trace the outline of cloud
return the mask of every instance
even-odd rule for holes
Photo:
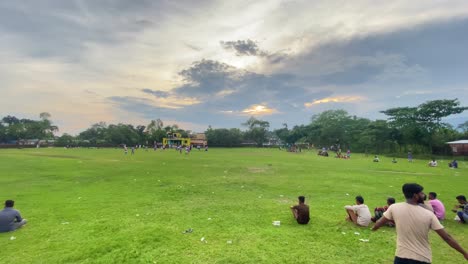
[[[362,96],[337,96],[335,97],[329,97],[312,101],[313,102],[308,102],[304,104],[305,107],[309,107],[308,108],[318,104],[331,103],[343,103],[358,102],[362,101],[367,99],[366,98]]]
[[[243,110],[241,112],[247,115],[270,115],[276,112],[277,112],[277,110],[272,108],[270,108],[264,105],[253,105]]]
[[[156,97],[165,98],[169,97],[170,93],[165,91],[156,90],[152,90],[147,88],[143,89],[141,91],[148,94],[156,96]]]
[[[267,54],[266,53],[260,50],[256,42],[253,41],[249,39],[245,40],[229,41],[221,41],[220,43],[223,48],[227,50],[231,50],[235,51],[236,55],[239,56],[264,56]]]

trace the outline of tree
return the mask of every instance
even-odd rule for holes
[[[317,140],[315,138],[315,143],[322,146],[328,146],[338,144],[342,145],[348,140],[344,137],[348,134],[349,125],[351,122],[351,118],[345,110],[329,110],[323,112],[319,114],[314,115],[311,120],[311,126],[315,127],[319,131]]]
[[[248,139],[253,140],[257,145],[258,146],[262,146],[264,142],[268,141],[266,137],[269,126],[269,122],[267,121],[259,120],[253,117],[251,117],[244,123],[241,125],[248,127],[248,129],[245,133],[245,138]]]
[[[390,124],[394,127],[418,136],[414,138],[414,142],[427,144],[432,153],[433,140],[432,139],[434,134],[440,129],[447,128],[447,124],[442,123],[442,118],[455,114],[459,114],[468,109],[468,107],[461,107],[458,99],[445,99],[443,100],[438,100],[428,101],[415,107],[408,107],[392,108],[380,112],[389,116]]]

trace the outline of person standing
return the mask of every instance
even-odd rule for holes
[[[19,211],[14,209],[13,210],[14,205],[14,201],[12,200],[9,200],[5,201],[5,208],[1,211],[0,212],[0,232],[6,232],[13,231],[21,227],[27,223],[27,220],[22,218]]]
[[[298,198],[299,204],[294,206],[291,206],[291,210],[295,219],[296,219],[299,224],[308,224],[309,220],[310,220],[309,207],[309,206],[305,204],[305,197],[303,196],[299,196]]]
[[[371,214],[369,209],[367,205],[364,204],[364,200],[362,196],[356,196],[356,205],[349,205],[345,206],[345,210],[347,211],[348,216],[345,220],[351,221],[357,225],[360,226],[366,227],[370,224],[371,220]]]
[[[408,183],[403,185],[402,190],[407,202],[397,203],[389,207],[382,217],[374,226],[371,231],[376,231],[390,220],[395,221],[397,234],[396,251],[394,260],[394,264],[423,264],[432,262],[432,253],[429,241],[429,231],[432,229],[448,244],[463,255],[466,260],[468,260],[468,253],[447,233],[434,214],[418,205],[424,202],[423,186],[415,183]],[[453,260],[454,264],[458,261]]]
[[[434,211],[434,213],[439,220],[444,220],[445,218],[445,208],[443,204],[440,200],[437,199],[437,193],[433,192],[430,192],[429,195],[429,203],[431,204]]]
[[[409,151],[408,154],[408,160],[409,162],[413,162],[413,156],[411,151]]]

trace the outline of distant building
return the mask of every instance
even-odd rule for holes
[[[199,146],[203,147],[207,145],[206,135],[203,133],[196,133],[198,134],[191,135],[191,144],[194,146]]]
[[[163,138],[163,145],[166,146],[189,146],[191,143],[191,139],[189,138],[185,138],[179,133],[172,132],[168,132],[166,138]]]
[[[453,155],[460,156],[468,156],[468,140],[460,140],[456,141],[448,142],[446,143],[449,144],[452,150],[453,154]]]

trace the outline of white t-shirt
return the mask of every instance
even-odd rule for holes
[[[371,221],[371,214],[369,209],[367,205],[363,204],[361,204],[359,205],[345,206],[345,209],[351,209],[356,213],[358,217],[357,219],[357,223],[362,226],[368,226]]]
[[[434,213],[420,206],[404,202],[394,204],[384,213],[384,217],[390,220],[394,220],[396,225],[397,239],[397,246],[395,255],[401,258],[405,258],[430,263],[432,262],[432,253],[429,242],[429,230],[439,230],[444,228],[440,223]]]

